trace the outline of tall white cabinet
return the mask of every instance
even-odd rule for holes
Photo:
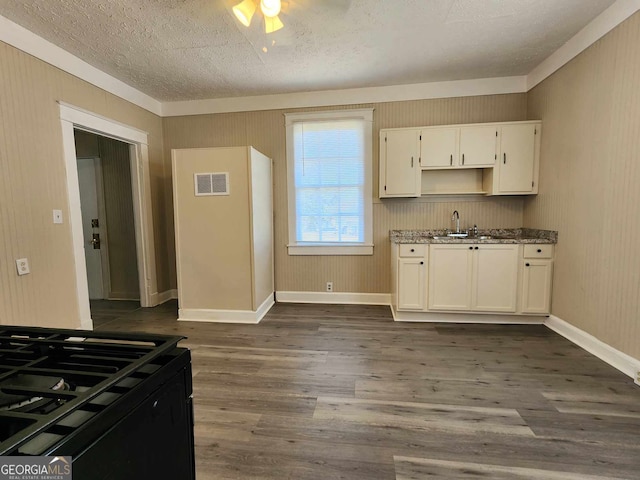
[[[179,320],[257,323],[274,303],[273,208],[272,193],[272,161],[252,147],[225,147],[172,150],[173,194],[179,305]]]

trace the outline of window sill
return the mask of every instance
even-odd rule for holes
[[[306,255],[310,256],[315,255],[373,255],[373,244],[342,245],[336,244],[291,244],[287,246],[289,255]]]

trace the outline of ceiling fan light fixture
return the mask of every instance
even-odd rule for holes
[[[265,33],[269,34],[279,30],[284,27],[284,25],[278,16],[272,17],[266,17],[266,15],[264,19],[265,21]]]
[[[265,17],[270,18],[277,17],[281,10],[281,0],[260,0],[260,6],[261,10]]]
[[[232,8],[233,13],[240,22],[247,27],[249,27],[252,18],[256,10],[256,4],[254,0],[244,0]]]

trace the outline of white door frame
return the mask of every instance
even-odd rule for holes
[[[87,275],[84,254],[84,241],[81,217],[80,198],[77,169],[74,129],[79,129],[122,141],[130,144],[130,156],[137,254],[141,307],[150,307],[158,304],[158,293],[156,271],[148,151],[148,133],[62,102],[59,102],[69,204],[69,222],[71,227],[75,264],[75,270],[78,306],[82,329],[93,329],[93,323],[90,310]]]

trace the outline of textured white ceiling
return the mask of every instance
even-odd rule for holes
[[[421,83],[439,81],[523,75],[529,72],[611,4],[612,0],[288,0],[281,16],[286,28],[268,36],[263,33],[257,14],[249,30],[239,24],[229,11],[235,0],[0,0],[0,14],[68,51],[105,72],[161,101],[173,101]]]

